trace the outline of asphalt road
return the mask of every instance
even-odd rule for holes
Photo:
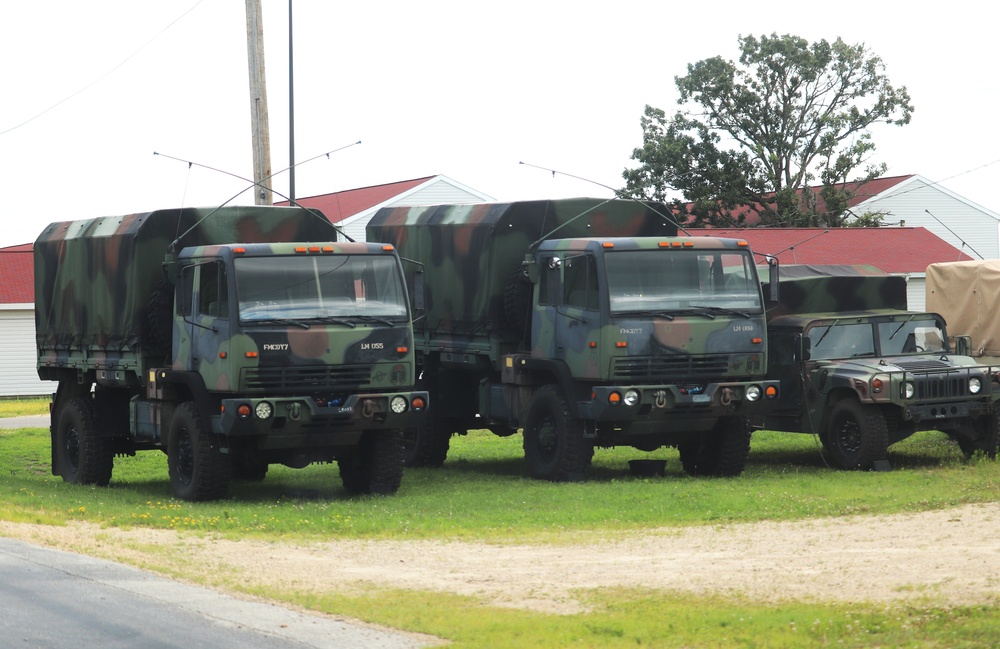
[[[414,649],[428,645],[413,637],[299,612],[266,603],[244,601],[204,588],[182,584],[137,569],[76,554],[42,548],[18,540],[0,539],[0,646],[30,649],[78,649],[82,647],[164,649],[190,649],[230,647],[245,649],[304,649],[309,648]]]
[[[153,649],[214,649],[233,646],[242,649],[416,649],[433,644],[408,635],[295,611],[270,604],[242,600],[204,588],[180,583],[135,568],[85,556],[40,547],[18,540],[0,538],[0,647],[22,647],[26,649],[134,648]],[[0,429],[48,427],[48,416],[0,418]]]

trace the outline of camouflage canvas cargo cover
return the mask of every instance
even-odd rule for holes
[[[688,444],[688,466],[693,470],[700,456],[702,472],[738,472],[743,467],[722,469],[702,443],[728,435],[718,427],[736,430],[729,437],[743,439],[745,429],[735,414],[745,402],[746,389],[764,372],[764,327],[757,274],[744,241],[679,237],[666,206],[622,200],[568,199],[552,201],[413,207],[380,210],[368,225],[367,238],[395,244],[404,260],[409,284],[421,309],[414,323],[418,363],[434,402],[427,423],[411,440],[410,461],[434,465],[444,462],[450,435],[484,427],[503,437],[525,428],[525,454],[530,474],[549,479],[569,479],[585,473],[594,446],[628,445],[649,451],[665,444]],[[742,287],[728,290],[736,310],[701,303],[725,297],[725,279],[742,278]]]
[[[811,267],[786,266],[782,270],[779,305],[768,312],[769,358],[768,377],[781,380],[783,399],[752,420],[756,428],[817,434],[835,465],[844,469],[869,468],[886,457],[887,447],[919,431],[940,430],[950,434],[969,455],[979,449],[995,457],[997,441],[995,399],[1000,396],[992,369],[967,356],[955,354],[948,348],[946,322],[936,313],[906,311],[906,278],[871,272],[871,268]]]
[[[58,382],[52,410],[53,473],[71,482],[108,484],[115,455],[150,449],[166,450],[175,495],[190,500],[223,496],[233,475],[261,480],[272,462],[301,467],[313,461],[338,461],[348,489],[394,491],[403,467],[393,442],[427,397],[413,392],[412,331],[399,260],[393,249],[376,244],[337,243],[334,227],[318,212],[301,208],[227,207],[179,209],[50,224],[35,241],[36,321],[39,377]],[[406,400],[407,408],[389,407],[396,398]]]

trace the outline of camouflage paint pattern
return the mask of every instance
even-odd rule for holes
[[[427,397],[411,391],[415,379],[412,331],[408,315],[391,322],[313,323],[305,327],[287,322],[241,326],[237,317],[173,314],[171,349],[160,348],[150,339],[149,310],[154,287],[165,280],[175,284],[180,268],[215,260],[228,268],[230,305],[237,305],[233,256],[247,257],[374,255],[390,257],[398,273],[402,273],[395,251],[379,244],[337,242],[333,226],[314,210],[274,207],[226,207],[218,209],[181,209],[51,224],[35,242],[36,327],[39,377],[52,381],[81,380],[112,388],[125,388],[140,398],[166,399],[161,386],[183,373],[197,373],[224,413],[211,416],[215,433],[238,434],[274,433],[267,444],[296,444],[330,426],[329,433],[412,426],[411,418],[391,412],[389,402],[394,395]],[[267,398],[283,425],[280,435],[255,419],[236,419],[236,402],[255,404]],[[148,414],[158,427],[166,424],[155,409]]]
[[[872,335],[872,350],[833,358],[814,358],[814,351],[802,341],[813,332],[825,332],[829,326],[877,326],[889,323],[894,331],[912,321],[937,321],[943,337],[942,344],[947,345],[946,323],[937,314],[906,311],[906,284],[904,278],[885,275],[829,275],[838,269],[814,268],[797,276],[793,266],[787,274],[782,268],[779,305],[768,312],[769,352],[768,378],[780,380],[783,398],[754,420],[756,427],[791,432],[822,433],[834,405],[844,397],[881,406],[891,427],[890,444],[920,430],[940,430],[972,438],[983,434],[976,420],[993,417],[994,402],[1000,395],[1000,389],[995,380],[996,368],[980,364],[972,357],[937,351],[888,352],[878,335]],[[967,389],[971,378],[978,378],[983,388],[976,394]],[[903,386],[913,385],[914,395],[906,399]],[[821,335],[811,334],[814,341]]]
[[[606,283],[602,282],[600,308],[586,309],[560,304],[540,304],[539,277],[546,272],[541,259],[555,255],[567,258],[589,252],[597,259],[599,277],[604,275],[604,256],[608,250],[650,250],[666,256],[684,254],[690,250],[731,252],[754,268],[746,242],[713,238],[676,237],[677,227],[662,216],[671,214],[666,208],[622,200],[577,199],[518,203],[393,208],[381,209],[369,223],[366,238],[394,244],[403,259],[419,262],[423,272],[425,315],[414,322],[418,359],[436,357],[442,365],[481,372],[483,380],[502,370],[504,383],[516,384],[516,369],[536,361],[558,361],[577,385],[577,415],[602,422],[629,423],[631,433],[691,432],[710,429],[718,417],[737,413],[750,384],[762,387],[766,365],[765,325],[756,275],[750,289],[756,296],[756,307],[748,314],[676,311],[669,316],[637,315],[611,317]],[[520,274],[535,284],[528,337],[518,319],[505,312],[504,295],[511,277]],[[607,394],[639,387],[643,401],[635,407],[607,407]],[[497,385],[483,387],[489,394],[480,394],[480,414],[487,417],[490,404],[509,403],[510,397],[498,397]],[[439,412],[448,407],[444,395],[434,402]]]

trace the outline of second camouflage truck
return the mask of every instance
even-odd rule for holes
[[[409,464],[434,466],[444,463],[452,435],[483,428],[503,437],[521,430],[528,475],[559,482],[586,478],[595,447],[631,446],[644,451],[676,445],[685,469],[691,474],[736,475],[744,470],[751,435],[745,416],[749,403],[776,396],[777,382],[765,382],[766,356],[764,309],[755,263],[745,241],[679,236],[666,207],[623,200],[569,199],[560,200],[382,209],[368,222],[367,239],[388,242],[399,250],[414,297],[414,330],[420,386],[429,390],[431,406],[424,424],[406,439]]]
[[[768,311],[769,377],[781,380],[782,397],[766,415],[752,418],[757,428],[818,435],[834,466],[843,469],[872,469],[887,458],[887,447],[920,431],[937,430],[952,436],[967,455],[980,450],[992,457],[997,453],[997,410],[995,400],[1000,397],[994,369],[966,355],[953,353],[948,344],[946,322],[939,313],[907,311],[906,278],[886,275],[870,267],[783,266],[779,305]]]
[[[182,500],[212,500],[226,495],[231,479],[263,480],[270,464],[303,467],[313,462],[338,462],[344,487],[351,493],[392,493],[399,487],[403,470],[402,429],[412,427],[426,406],[427,393],[412,391],[415,376],[411,322],[401,265],[391,245],[338,242],[332,225],[317,212],[300,208],[226,207],[215,209],[188,208],[50,224],[34,243],[35,309],[39,378],[58,382],[51,407],[52,473],[71,483],[108,485],[116,456],[147,449],[165,451],[173,493]]]

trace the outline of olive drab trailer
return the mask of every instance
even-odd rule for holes
[[[768,311],[769,378],[781,380],[782,399],[752,419],[756,428],[818,435],[834,466],[844,469],[872,469],[887,458],[887,447],[920,431],[935,430],[949,434],[968,455],[980,450],[993,458],[997,451],[997,410],[995,401],[1000,395],[995,369],[950,349],[945,319],[936,311],[916,312],[907,310],[906,279],[887,275],[869,267],[815,266],[783,266],[778,305]]]
[[[50,224],[34,243],[36,336],[39,378],[58,382],[51,407],[52,471],[68,482],[105,485],[111,480],[115,456],[150,450],[165,451],[174,495],[187,500],[215,499],[226,495],[231,479],[263,480],[270,463],[302,468],[312,462],[338,462],[344,487],[352,492],[393,493],[402,476],[402,432],[422,416],[428,395],[413,390],[415,371],[410,313],[399,258],[390,245],[338,242],[332,224],[312,209],[271,207],[225,207],[213,209],[186,208]]]
[[[438,466],[446,459],[451,435],[484,428],[504,437],[522,429],[527,472],[534,477],[559,481],[585,478],[595,447],[629,446],[649,452],[665,445],[678,447],[685,470],[697,474],[736,475],[744,469],[751,436],[745,416],[752,401],[776,396],[774,384],[764,381],[766,358],[764,309],[754,260],[744,241],[680,236],[666,206],[623,200],[572,199],[491,204],[447,205],[382,209],[368,222],[367,239],[392,244],[399,250],[413,295],[419,386],[428,390],[432,402],[423,425],[407,434],[407,463]]]

